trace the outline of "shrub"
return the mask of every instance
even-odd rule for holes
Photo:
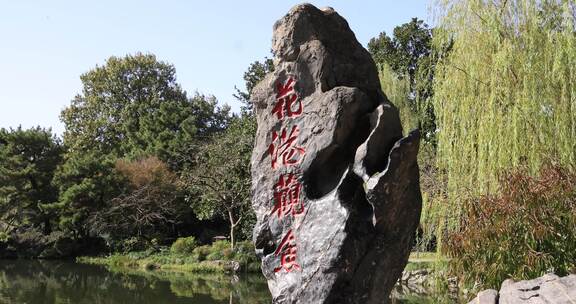
[[[196,241],[195,237],[191,236],[183,238],[179,238],[173,243],[171,247],[171,251],[172,253],[181,254],[191,254],[198,245],[197,241]]]
[[[206,252],[205,259],[209,261],[214,261],[219,260],[228,259],[232,258],[233,254],[232,250],[230,248],[230,242],[225,240],[214,241],[211,246],[206,246]]]
[[[134,251],[126,253],[126,255],[134,259],[142,259],[155,255],[163,255],[163,253],[153,248],[147,248],[146,250],[142,251]]]
[[[222,251],[212,251],[211,253],[206,256],[206,260],[211,261],[221,260],[225,257],[224,256]]]
[[[521,279],[533,278],[552,271],[559,275],[565,275],[576,264],[576,175],[573,171],[553,165],[546,165],[541,169],[539,177],[532,177],[527,174],[527,170],[519,169],[504,175],[500,180],[500,193],[496,195],[486,195],[465,204],[465,212],[460,231],[448,236],[447,253],[454,258],[451,263],[452,271],[461,276],[465,284],[481,283],[484,287],[497,288],[503,280],[508,278]]]
[[[206,258],[210,253],[211,249],[209,245],[202,245],[204,246],[200,246],[194,249],[192,253],[192,257],[193,257],[199,261],[204,261]]]
[[[234,257],[233,259],[237,261],[241,264],[243,268],[248,268],[249,263],[257,263],[259,266],[259,259],[256,257],[254,245],[249,241],[244,241],[242,242],[238,242],[235,247],[234,253]]]
[[[234,251],[231,250],[233,249],[227,248],[223,250],[222,251],[222,255],[224,259],[229,260],[233,259],[234,255]]]
[[[237,253],[241,253],[254,254],[255,252],[255,248],[254,244],[250,241],[240,241],[242,242],[237,242],[235,246],[235,252]]]
[[[227,271],[225,265],[220,263],[209,261],[204,261],[199,263],[182,265],[177,266],[175,265],[165,265],[164,269],[170,269],[184,271],[194,272],[215,273],[223,273]]]
[[[113,254],[115,255],[111,255],[108,259],[109,260],[108,265],[115,267],[130,267],[134,268],[139,266],[136,260],[131,258],[130,257],[119,254]]]
[[[122,252],[127,253],[135,251],[141,251],[145,250],[148,246],[147,242],[142,238],[136,237],[131,237],[121,241],[121,248]]]
[[[225,240],[219,240],[212,243],[212,251],[220,251],[220,252],[231,247],[231,245],[229,241]]]
[[[161,266],[152,262],[146,261],[148,262],[144,262],[141,267],[146,270],[149,271],[153,270],[161,268],[159,267]]]

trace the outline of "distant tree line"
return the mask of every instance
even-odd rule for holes
[[[248,94],[237,89],[239,99],[245,103],[241,114],[232,113],[229,107],[219,105],[214,97],[196,93],[190,96],[177,84],[174,66],[157,60],[154,55],[136,54],[120,58],[111,56],[103,66],[97,66],[81,76],[83,89],[60,114],[66,128],[62,139],[55,137],[50,130],[41,128],[0,130],[0,236],[5,250],[30,251],[28,255],[54,254],[52,246],[64,239],[71,251],[79,250],[77,243],[90,239],[101,239],[108,250],[135,250],[172,242],[175,238],[194,234],[205,241],[218,234],[229,234],[232,240],[249,238],[254,217],[250,210],[250,172],[249,163],[256,126],[249,107]],[[255,61],[245,74],[247,90],[251,89],[272,67]]]

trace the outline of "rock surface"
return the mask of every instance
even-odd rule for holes
[[[494,304],[498,303],[498,291],[497,291],[493,289],[489,289],[482,291],[468,304]]]
[[[408,271],[404,271],[401,276],[399,280],[399,283],[406,285],[410,287],[414,286],[415,287],[423,287],[427,285],[428,285],[430,279],[429,276],[430,272],[426,269],[420,269],[418,270]]]
[[[499,292],[491,290],[480,292],[476,298],[468,303],[505,304],[542,304],[546,303],[565,304],[572,304],[576,303],[576,275],[569,275],[561,278],[553,274],[548,274],[532,280],[527,280],[516,282],[509,280],[504,281]],[[494,296],[489,299],[486,296],[487,292]]]
[[[381,90],[376,67],[368,52],[360,45],[345,20],[331,8],[319,9],[307,3],[295,7],[275,24],[272,45],[276,69],[256,86],[251,95],[258,123],[258,129],[252,160],[253,207],[257,216],[254,237],[257,253],[262,259],[262,267],[275,303],[385,303],[406,264],[421,211],[421,199],[417,161],[419,134],[416,130],[404,138],[397,109],[389,102]]]

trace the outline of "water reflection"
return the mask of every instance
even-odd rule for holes
[[[265,280],[259,275],[230,276],[222,275],[196,274],[187,272],[137,271],[124,268],[114,269],[107,269],[103,267],[59,261],[26,261],[0,260],[0,303],[5,304],[117,304],[160,304],[164,303],[183,304],[270,304],[271,299]],[[458,303],[454,298],[433,296],[424,291],[409,290],[398,285],[393,292],[392,303]]]
[[[0,303],[16,303],[36,304],[61,303],[80,304],[87,303],[96,304],[137,303],[214,304],[218,303],[251,304],[270,303],[271,299],[265,281],[258,275],[236,277],[215,275],[199,275],[188,273],[180,273],[156,271],[136,274],[125,270],[108,270],[102,267],[78,264],[71,262],[39,261],[0,261]]]

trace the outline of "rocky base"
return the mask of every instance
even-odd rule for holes
[[[553,274],[548,274],[532,280],[527,280],[516,282],[510,279],[503,282],[499,292],[493,289],[485,290],[481,292],[469,303],[480,304],[539,304],[541,303],[572,304],[576,303],[576,275],[572,274],[564,277],[559,277]]]

